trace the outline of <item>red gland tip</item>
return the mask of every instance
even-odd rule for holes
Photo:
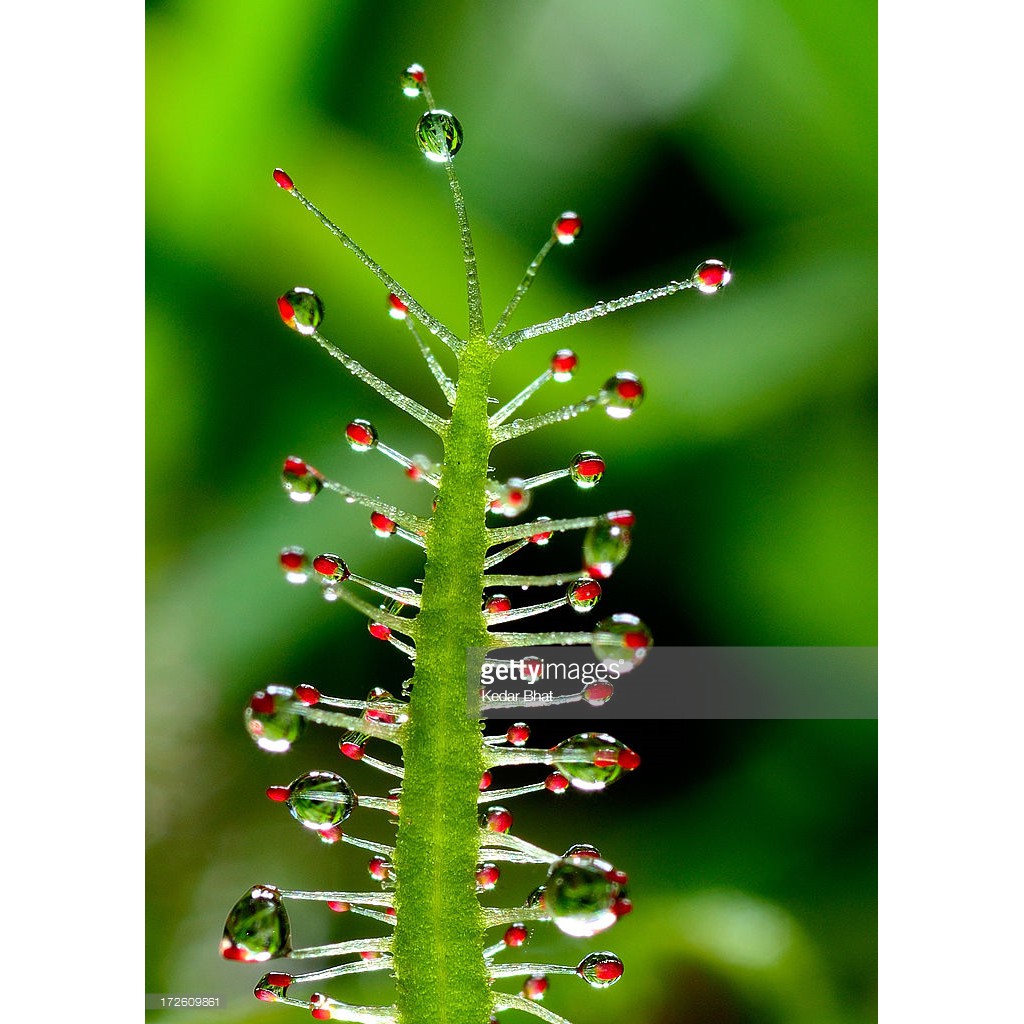
[[[625,897],[621,897],[615,901],[611,909],[617,918],[625,916],[632,912],[633,907],[631,900]]]
[[[302,569],[305,561],[305,553],[303,549],[299,548],[287,548],[282,550],[279,557],[280,565],[285,569],[291,571],[296,571]]]
[[[582,228],[582,220],[574,211],[566,211],[557,218],[553,226],[553,233],[557,241],[565,246],[573,243],[580,233]]]
[[[506,931],[503,937],[505,945],[511,947],[517,947],[523,945],[526,941],[528,937],[528,929],[522,924],[517,923],[510,926]]]
[[[290,974],[272,972],[266,976],[265,980],[266,984],[286,988],[291,985],[294,979]]]
[[[259,691],[254,694],[249,703],[250,710],[255,714],[270,715],[274,713],[276,705],[274,696],[263,691]]]
[[[506,738],[509,743],[518,746],[525,744],[528,740],[530,735],[530,728],[524,723],[516,723],[509,727],[506,733]]]
[[[291,177],[282,168],[278,168],[273,171],[273,178],[277,185],[288,192],[294,188],[294,183]]]
[[[275,802],[283,802],[287,800],[290,793],[290,787],[287,786],[273,785],[266,788],[266,796],[271,800]]]
[[[309,684],[300,684],[294,689],[295,697],[304,704],[311,706],[316,705],[319,701],[321,696],[317,688]]]
[[[594,975],[598,980],[606,982],[614,981],[621,977],[623,973],[623,965],[617,961],[611,961],[596,965],[593,970]]]
[[[556,793],[562,793],[568,788],[569,784],[568,780],[558,772],[554,772],[547,777],[544,784],[547,790]]]
[[[550,367],[553,374],[559,379],[563,381],[569,379],[578,365],[578,357],[574,351],[567,349],[560,349],[554,353],[551,360]]]
[[[616,388],[618,395],[624,399],[632,399],[643,396],[643,386],[639,381],[635,380],[623,379],[617,383]]]
[[[381,513],[375,511],[370,514],[371,524],[376,532],[381,535],[389,535],[395,532],[396,527],[396,523],[388,517]]]
[[[365,744],[357,744],[352,742],[344,741],[339,744],[339,749],[344,755],[353,760],[361,760],[365,753]]]
[[[583,460],[574,466],[580,476],[587,477],[603,474],[606,467],[603,459],[595,457]]]
[[[489,831],[499,833],[507,832],[511,828],[513,821],[512,814],[507,809],[499,808],[495,808],[488,813],[486,819],[486,826]]]
[[[299,477],[305,476],[311,469],[304,460],[294,456],[289,456],[284,460],[283,471],[287,475]]]
[[[634,751],[628,748],[619,752],[617,762],[619,767],[627,771],[631,771],[637,768],[641,762],[639,755]]]
[[[623,637],[623,646],[630,649],[646,648],[648,645],[648,638],[644,633],[636,631],[632,631],[626,633]]]
[[[294,308],[289,302],[286,296],[282,295],[277,300],[278,309],[281,317],[286,326],[294,327],[295,319]]]
[[[631,527],[635,524],[636,518],[634,513],[629,510],[621,510],[619,511],[609,512],[606,517],[607,521],[614,525],[622,527]]]
[[[392,632],[388,626],[381,623],[371,622],[368,627],[370,634],[375,638],[382,641],[387,641],[391,639]]]
[[[328,908],[334,912],[339,913],[348,912],[351,908],[351,904],[344,901],[327,901]]]
[[[321,1020],[331,1020],[331,1012],[329,1009],[320,1007],[313,1007],[311,1010],[311,1015],[314,1019]]]
[[[478,869],[475,876],[478,884],[486,888],[493,888],[497,883],[500,877],[500,869],[495,865],[491,864],[482,867]]]
[[[479,785],[479,789],[483,791],[489,788],[492,783],[492,773],[486,770],[482,775]]]
[[[388,298],[388,310],[389,314],[392,318],[401,320],[406,318],[408,313],[408,305],[394,293],[389,293]]]
[[[343,831],[339,828],[335,826],[319,830],[318,834],[323,842],[330,844],[340,841],[343,837]]]

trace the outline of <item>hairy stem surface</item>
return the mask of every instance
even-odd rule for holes
[[[466,648],[487,646],[488,637],[481,609],[480,581],[487,543],[484,518],[486,477],[491,438],[487,420],[487,392],[494,355],[480,335],[473,336],[461,356],[457,395],[450,425],[444,436],[444,470],[436,509],[427,538],[427,566],[417,627],[417,660],[410,701],[410,717],[404,749],[405,775],[395,858],[397,880],[394,949],[401,1024],[484,1024],[490,1016],[490,999],[483,959],[483,916],[475,892],[475,871],[479,854],[477,799],[483,766],[479,723],[467,713]]]

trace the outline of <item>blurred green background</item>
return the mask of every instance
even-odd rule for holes
[[[438,103],[458,114],[467,136],[457,162],[475,233],[487,314],[493,321],[560,210],[577,209],[586,224],[577,245],[553,253],[513,323],[514,328],[685,275],[709,255],[731,263],[734,283],[714,299],[689,293],[524,345],[501,365],[495,393],[508,398],[563,344],[581,353],[576,380],[542,390],[526,413],[589,394],[617,369],[632,369],[648,383],[645,406],[625,423],[593,413],[497,450],[498,475],[529,475],[562,465],[582,447],[602,452],[610,468],[596,493],[556,484],[538,493],[531,514],[580,514],[628,506],[639,516],[631,556],[606,588],[603,609],[639,613],[663,645],[870,645],[876,643],[876,24],[873,4],[753,0],[706,5],[687,0],[415,4],[169,0],[147,4],[147,549],[148,589],[147,992],[220,993],[228,1008],[189,1020],[277,1020],[296,1013],[251,999],[260,970],[220,962],[215,950],[226,910],[252,881],[307,888],[362,885],[364,857],[311,842],[261,791],[314,767],[338,767],[334,737],[313,735],[283,760],[252,750],[239,721],[246,697],[263,683],[312,681],[330,693],[360,696],[374,684],[396,689],[407,674],[397,652],[368,638],[361,618],[280,581],[275,554],[285,544],[340,551],[356,572],[402,586],[419,574],[418,552],[373,537],[364,513],[325,496],[306,508],[287,501],[277,479],[283,455],[303,455],[333,478],[425,513],[430,499],[381,458],[354,456],[340,440],[350,418],[369,417],[394,448],[437,456],[429,436],[279,322],[274,298],[297,283],[315,287],[326,304],[325,334],[371,369],[439,411],[438,396],[403,327],[385,316],[381,286],[271,181],[278,165],[435,314],[461,332],[466,316],[456,229],[442,169],[422,160],[411,135],[422,105],[399,94],[397,72],[413,59],[426,65]],[[645,757],[641,771],[603,796],[521,800],[516,829],[553,849],[588,840],[630,873],[637,912],[588,948],[614,948],[628,966],[624,983],[604,993],[558,978],[545,1004],[580,1023],[865,1022],[875,1019],[875,722],[603,722]],[[295,922],[302,944],[366,933],[353,923],[311,912]],[[578,537],[530,553],[547,572],[576,564]],[[529,957],[574,959],[585,944],[539,935]],[[539,879],[511,869],[494,896],[521,899]],[[372,983],[336,987],[353,1002],[381,996]],[[380,792],[378,779],[352,765],[356,791]],[[547,743],[562,738],[551,723],[536,731]]]

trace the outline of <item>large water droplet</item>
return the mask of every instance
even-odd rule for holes
[[[553,765],[570,780],[574,787],[582,790],[595,791],[601,790],[618,779],[624,769],[629,770],[636,766],[628,756],[624,763],[619,760],[623,755],[635,755],[622,743],[609,735],[601,733],[581,733],[564,740],[555,747],[552,760]]]
[[[289,955],[290,949],[290,923],[278,889],[269,885],[255,885],[239,899],[228,914],[220,947],[221,955],[227,959],[248,962],[260,962]]]
[[[609,416],[618,419],[628,418],[642,402],[644,397],[644,387],[639,378],[631,372],[621,371],[607,381],[599,393],[598,400]]]
[[[415,132],[417,142],[421,150],[428,159],[434,162],[443,162],[450,156],[454,156],[461,147],[463,140],[462,126],[454,115],[444,110],[431,110],[424,113],[419,120]]]
[[[570,478],[581,489],[591,489],[599,483],[605,470],[605,461],[594,451],[583,451],[574,456],[569,467]]]
[[[728,284],[731,280],[731,271],[722,261],[711,259],[702,262],[695,270],[692,276],[692,280],[700,292],[707,294],[713,294]]]
[[[245,726],[249,734],[261,749],[275,753],[287,752],[304,731],[307,722],[293,710],[294,692],[290,687],[271,685],[255,693],[246,708],[244,715]]]
[[[573,856],[560,859],[552,864],[547,877],[544,896],[544,905],[552,920],[563,933],[576,937],[591,937],[611,926],[618,919],[613,907],[623,890],[611,865],[597,858]]]
[[[357,796],[343,777],[330,771],[311,771],[301,776],[290,785],[286,802],[291,815],[305,827],[317,831],[337,826],[347,819],[357,802]]]
[[[322,301],[314,291],[305,287],[296,287],[278,298],[277,302],[280,315],[285,325],[302,334],[309,335],[314,333],[324,318],[324,309]]]
[[[618,666],[620,672],[628,671],[643,660],[652,642],[651,633],[637,616],[626,613],[620,613],[598,623],[595,628],[595,634],[606,634],[608,638],[595,641],[592,646],[595,655],[602,664]]]
[[[318,471],[303,460],[295,456],[289,456],[284,461],[282,472],[282,484],[291,499],[298,503],[308,503],[319,494],[323,487],[323,477]]]
[[[582,550],[585,570],[587,574],[596,579],[607,579],[626,557],[631,547],[631,534],[629,528],[622,526],[607,517],[589,528],[584,538]]]
[[[606,951],[590,953],[579,964],[577,968],[577,974],[591,986],[600,989],[607,988],[616,983],[622,976],[624,969],[622,962],[615,954]]]

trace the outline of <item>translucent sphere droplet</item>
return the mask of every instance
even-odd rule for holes
[[[604,665],[616,665],[621,673],[629,671],[643,660],[652,642],[651,633],[637,616],[622,612],[596,624],[595,634],[601,637],[593,642],[592,648],[597,659]]]
[[[229,913],[225,925],[220,947],[221,955],[226,959],[248,962],[260,962],[289,955],[290,949],[290,923],[278,889],[269,885],[255,885],[238,900]]]
[[[573,211],[565,211],[555,221],[552,228],[554,238],[562,245],[572,245],[580,233],[582,228],[582,221],[578,214]]]
[[[307,503],[311,501],[319,494],[323,487],[323,477],[317,470],[298,457],[290,456],[285,459],[282,470],[282,485],[292,500],[298,503]]]
[[[563,933],[576,937],[591,937],[613,925],[617,918],[613,908],[622,890],[611,865],[597,858],[574,856],[560,859],[551,865],[545,885],[544,905],[553,922]]]
[[[622,976],[624,969],[622,962],[616,955],[610,952],[605,951],[591,953],[582,960],[577,968],[577,974],[582,978],[592,987],[600,989],[607,988],[616,983]]]
[[[618,419],[628,418],[642,402],[644,397],[644,386],[637,376],[627,371],[621,371],[607,381],[599,393],[598,400],[610,417]]]
[[[310,574],[309,560],[303,548],[294,546],[282,549],[279,556],[279,563],[284,573],[287,582],[298,585],[306,583]]]
[[[288,291],[277,299],[279,312],[283,321],[287,326],[301,334],[312,335],[322,322],[324,315],[323,303],[315,292],[305,287],[297,287]]]
[[[377,536],[384,538],[391,536],[396,531],[396,523],[382,513],[375,511],[370,516],[371,524]]]
[[[244,715],[245,726],[249,734],[261,749],[274,753],[287,752],[304,731],[306,723],[305,719],[295,712],[294,690],[290,687],[271,685],[255,693],[246,708]]]
[[[703,261],[695,270],[692,276],[693,283],[703,294],[714,294],[730,282],[732,275],[730,269],[721,261],[712,259]]]
[[[589,578],[573,581],[567,588],[566,596],[570,607],[581,613],[589,610],[596,606],[601,596],[602,590],[600,585],[596,580]]]
[[[414,63],[407,66],[400,74],[399,79],[400,86],[404,95],[410,98],[415,98],[421,95],[426,76],[425,70],[419,63]]]
[[[347,565],[341,557],[332,553],[322,553],[313,558],[312,565],[314,570],[321,576],[333,583],[343,582],[349,578],[350,572]]]
[[[346,820],[357,803],[357,796],[343,777],[330,771],[311,771],[299,777],[290,786],[286,803],[292,816],[305,827],[317,831],[337,826]]]
[[[552,373],[552,379],[558,382],[566,382],[572,379],[578,364],[578,357],[574,351],[567,349],[560,349],[553,354],[550,365]]]
[[[378,432],[370,421],[363,419],[355,419],[346,426],[346,439],[353,452],[367,452],[376,446],[378,439]]]
[[[417,143],[425,156],[433,162],[443,162],[457,153],[462,146],[463,138],[462,126],[454,115],[444,110],[429,110],[421,116],[415,130]]]
[[[606,734],[593,732],[577,734],[555,745],[551,763],[567,777],[575,788],[590,791],[602,790],[620,777],[624,768],[619,763],[619,753],[629,749],[619,741]]]
[[[264,975],[254,988],[254,996],[262,1001],[272,1002],[286,997],[287,991],[293,980],[292,976],[282,973],[270,973]]]
[[[574,456],[569,466],[569,472],[571,480],[581,489],[591,489],[599,483],[605,470],[605,461],[594,451],[583,451]]]
[[[589,528],[584,538],[583,551],[584,568],[588,575],[596,579],[608,579],[627,556],[631,545],[631,534],[629,528],[621,526],[617,523],[605,518]]]

